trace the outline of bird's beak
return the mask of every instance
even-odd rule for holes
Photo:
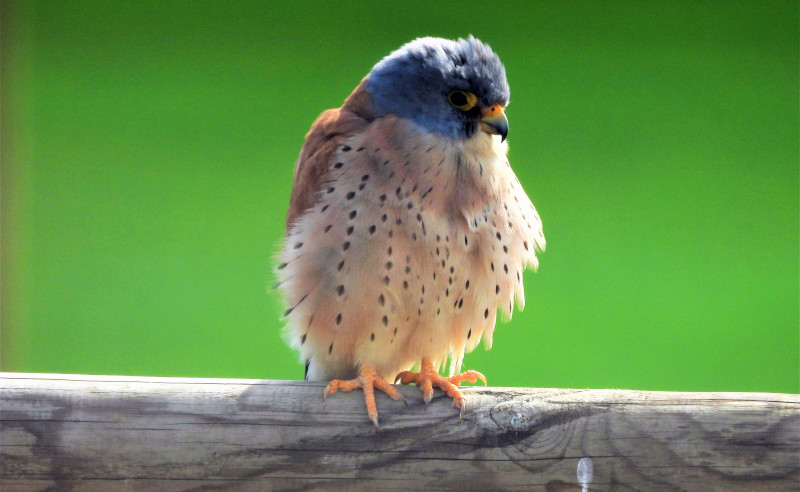
[[[506,139],[508,132],[508,121],[500,104],[498,104],[482,110],[482,116],[480,120],[480,129],[489,134],[496,134],[501,136],[501,142]]]

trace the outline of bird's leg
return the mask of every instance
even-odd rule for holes
[[[399,381],[403,384],[415,383],[423,393],[423,399],[426,405],[429,404],[433,396],[433,385],[438,387],[454,400],[454,405],[459,409],[462,416],[465,409],[465,403],[463,395],[458,387],[463,381],[468,381],[473,383],[480,379],[486,384],[486,378],[479,372],[471,370],[451,377],[446,377],[440,376],[429,358],[423,358],[421,362],[421,368],[419,373],[408,371],[402,372],[396,376],[395,382]]]
[[[405,400],[396,388],[390,384],[378,374],[374,368],[365,363],[360,370],[357,378],[350,380],[342,380],[334,379],[327,385],[323,393],[323,399],[325,399],[329,393],[334,393],[338,391],[347,392],[353,391],[354,389],[361,388],[364,394],[365,402],[369,419],[372,421],[376,428],[378,428],[378,417],[374,394],[374,389],[377,389],[385,393],[394,400]]]

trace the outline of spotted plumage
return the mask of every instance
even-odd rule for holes
[[[428,37],[412,41],[379,62],[339,109],[325,111],[310,129],[296,166],[284,248],[279,267],[280,287],[287,302],[288,338],[306,363],[306,377],[311,380],[350,380],[332,382],[326,392],[370,385],[365,391],[370,416],[377,425],[377,414],[370,400],[373,386],[397,398],[399,393],[383,381],[422,363],[424,375],[403,374],[403,382],[436,377],[433,370],[448,362],[451,376],[460,371],[464,355],[482,341],[490,348],[498,309],[509,319],[515,303],[524,306],[522,270],[537,266],[536,251],[545,247],[540,218],[506,159],[507,122],[502,110],[508,103],[509,92],[502,64],[488,46],[471,37],[457,42]],[[460,393],[445,382],[433,381],[459,401]]]

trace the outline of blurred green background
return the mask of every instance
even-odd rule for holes
[[[511,164],[543,217],[548,244],[539,272],[525,274],[528,307],[496,331],[494,349],[468,354],[464,366],[484,371],[493,386],[518,386],[800,392],[798,293],[798,2],[404,2],[400,3],[135,1],[102,1],[4,1],[2,11],[2,371],[300,379],[304,368],[280,337],[280,301],[269,285],[291,187],[293,165],[308,127],[321,111],[340,104],[379,59],[414,37],[430,35],[452,38],[472,34],[490,44],[504,61],[512,90],[509,139]]]

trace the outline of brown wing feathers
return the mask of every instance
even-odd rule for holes
[[[365,90],[364,80],[347,99],[341,108],[327,110],[318,117],[307,134],[295,167],[294,182],[286,218],[286,231],[288,232],[295,220],[306,210],[314,206],[318,199],[318,193],[327,177],[330,157],[338,145],[349,136],[362,129],[374,119],[374,115],[369,108],[369,93]]]

